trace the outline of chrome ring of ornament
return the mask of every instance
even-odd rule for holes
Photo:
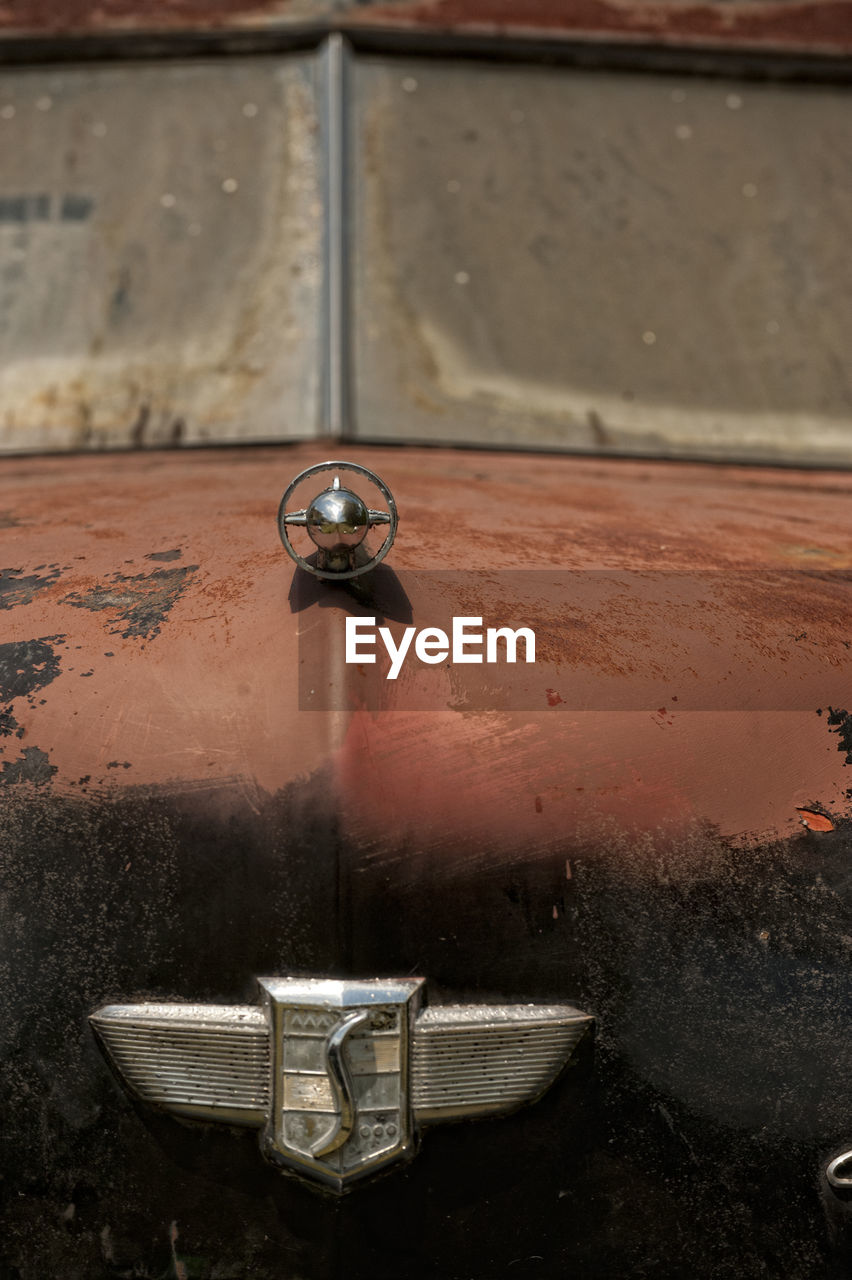
[[[827,1180],[832,1187],[839,1190],[852,1190],[852,1150],[848,1150],[831,1160],[826,1169]]]
[[[357,463],[332,460],[313,465],[296,476],[284,492],[278,511],[278,529],[284,548],[297,565],[319,578],[339,581],[354,578],[371,570],[386,556],[394,541],[398,522],[396,504],[388,487],[374,472]],[[353,491],[341,486],[339,477],[335,477],[332,485],[317,494],[306,508],[288,513],[287,504],[296,488],[311,476],[327,471],[349,471],[365,477],[379,489],[387,504],[387,512],[371,508]],[[304,527],[317,548],[317,563],[313,564],[297,552],[290,541],[289,530],[294,527]],[[370,529],[377,525],[388,525],[385,539],[378,551],[362,563],[357,563],[358,551]]]

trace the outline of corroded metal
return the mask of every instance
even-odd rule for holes
[[[259,980],[265,999],[263,1010],[254,1007],[150,1004],[104,1006],[89,1019],[122,1078],[141,1100],[182,1116],[264,1128],[261,1147],[273,1163],[337,1190],[414,1153],[418,1124],[506,1113],[540,1097],[563,1069],[594,1020],[571,1006],[477,1005],[439,1007],[419,1012],[423,979],[350,981],[278,978]]]
[[[480,1273],[485,1241],[489,1274],[513,1274],[522,1255],[544,1276],[658,1274],[675,1238],[682,1269],[698,1280],[775,1271],[792,1280],[824,1274],[827,1245],[819,1197],[840,1217],[849,1194],[815,1178],[848,1130],[851,707],[847,700],[786,710],[585,709],[558,701],[566,688],[654,663],[660,680],[682,673],[674,601],[638,608],[629,586],[641,571],[739,575],[725,602],[699,597],[681,618],[716,656],[736,651],[743,687],[799,694],[805,652],[836,688],[852,626],[852,476],[845,472],[356,446],[350,457],[384,476],[406,514],[392,557],[369,587],[313,583],[284,557],[271,517],[288,478],[326,455],[314,445],[4,461],[0,481],[0,791],[3,797],[0,1106],[3,1116],[3,1264],[37,1276],[101,1275],[107,1248],[118,1271],[165,1275],[173,1251],[186,1270],[280,1280],[281,1270],[331,1280],[344,1258],[357,1280]],[[252,1007],[254,973],[429,973],[443,1010],[459,1001],[554,1003],[566,990],[601,1020],[593,1088],[584,1088],[582,1066],[513,1120],[436,1127],[406,1170],[349,1201],[315,1198],[257,1158],[258,1127],[179,1123],[150,1107],[130,1106],[84,1024],[88,1010],[131,993],[160,1004],[180,997]],[[510,606],[537,628],[538,711],[451,709],[299,711],[299,658],[320,614],[383,613],[388,625],[429,623],[418,570],[458,571],[452,612],[505,617]],[[624,574],[623,592],[585,613],[555,582],[564,568]],[[552,571],[550,591],[521,583],[531,564]],[[329,648],[323,669],[340,676],[342,656]],[[512,599],[496,566],[518,571]],[[604,1240],[599,1229],[602,1200],[611,1208]]]
[[[566,621],[567,588],[513,607],[542,629],[535,668],[541,712],[510,714],[519,733],[504,761],[487,713],[466,718],[451,710],[300,718],[298,735],[281,730],[298,717],[299,632],[310,632],[318,603],[298,595],[271,518],[288,478],[318,461],[316,445],[273,449],[5,460],[0,491],[3,623],[0,704],[16,722],[0,749],[11,772],[26,748],[46,752],[56,787],[72,795],[80,785],[111,791],[134,785],[210,786],[274,792],[332,759],[348,789],[347,812],[361,814],[378,833],[398,828],[402,813],[423,831],[481,820],[499,849],[521,847],[527,838],[523,796],[552,792],[560,804],[545,804],[536,829],[543,841],[558,841],[591,804],[585,781],[599,771],[613,781],[599,801],[608,813],[682,820],[700,816],[728,831],[802,831],[798,809],[836,801],[848,784],[826,720],[811,710],[678,713],[676,702],[654,716],[637,709],[618,721],[618,752],[600,714],[558,715],[559,661],[577,678],[626,677],[650,653],[665,673],[681,654],[661,605],[628,623],[624,600],[599,600],[595,615]],[[846,654],[851,476],[837,473],[467,452],[351,447],[350,459],[381,473],[407,515],[392,552],[395,572],[516,570],[547,569],[677,572],[755,571],[728,600],[724,619],[695,605],[694,622],[719,619],[714,653],[734,645],[755,687],[765,687],[767,658],[802,654]],[[461,590],[451,612],[507,620],[500,575],[490,587]],[[535,494],[537,525],[508,540],[501,512],[525,510]],[[730,759],[747,750],[751,783],[732,791],[727,781]],[[799,591],[781,594],[767,574],[803,570]],[[459,788],[458,761],[477,775],[475,788]],[[418,625],[427,625],[423,597],[407,603]],[[327,655],[329,679],[344,671],[341,656]],[[376,605],[401,613],[406,601],[379,598]],[[634,756],[643,758],[641,781],[630,772]],[[439,813],[432,804],[432,788],[444,798]],[[61,528],[63,555],[56,558],[56,530]],[[784,682],[777,705],[790,707]]]
[[[375,30],[401,33],[413,38],[431,33],[497,37],[519,40],[544,37],[554,42],[602,38],[630,43],[649,40],[661,43],[848,52],[852,46],[849,6],[841,0],[713,0],[655,4],[648,0],[584,0],[567,5],[561,0],[253,0],[206,0],[202,6],[189,0],[113,0],[107,5],[85,0],[59,5],[47,1],[11,0],[0,10],[0,31],[8,38],[183,32],[264,32],[306,27],[320,33],[341,28],[356,34]]]
[[[750,3],[745,0],[711,0],[705,3],[653,3],[649,0],[583,0],[566,4],[561,0],[444,0],[379,0],[365,6],[353,5],[348,16],[354,28],[375,27],[411,33],[434,31],[521,40],[542,36],[554,41],[594,39],[609,39],[626,43],[648,41],[670,45],[703,45],[733,48],[793,49],[845,53],[852,50],[852,18],[843,0],[774,0]]]

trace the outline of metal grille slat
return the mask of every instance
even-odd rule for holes
[[[268,1110],[270,1055],[267,1027],[261,1011],[234,1008],[230,1017],[193,1006],[174,1006],[166,1010],[154,1007],[150,1012],[131,1009],[103,1010],[92,1020],[111,1057],[125,1079],[141,1099],[201,1117],[212,1111],[226,1111],[235,1122],[253,1123]]]
[[[526,1007],[521,1015],[510,1007],[479,1008],[474,1011],[458,1006],[431,1009],[417,1022],[412,1049],[412,1104],[419,1119],[424,1122],[477,1113],[506,1111],[540,1095],[561,1071],[591,1020],[570,1007],[547,1007],[535,1012]]]

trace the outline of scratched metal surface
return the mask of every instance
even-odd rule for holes
[[[541,710],[525,713],[402,711],[320,714],[298,710],[299,634],[352,605],[297,574],[277,543],[275,504],[291,475],[324,455],[317,444],[274,448],[6,460],[0,479],[0,748],[2,900],[0,1022],[4,1181],[2,1264],[14,1280],[175,1275],[280,1280],[283,1257],[291,1280],[431,1280],[638,1275],[670,1280],[673,1249],[689,1277],[806,1280],[849,1274],[852,1216],[819,1179],[820,1163],[851,1136],[848,1091],[851,716],[847,712],[678,712],[675,702],[650,712],[566,714],[546,698],[552,670],[542,669]],[[110,1074],[86,1026],[86,1014],[108,999],[253,1000],[257,973],[426,974],[433,1001],[575,999],[598,1017],[597,1056],[532,1108],[506,1120],[435,1130],[411,1165],[338,1203],[291,1183],[261,1162],[253,1135],[186,1125],[133,1105]],[[458,587],[457,613],[506,610],[498,567],[753,572],[756,589],[731,602],[722,641],[747,646],[756,670],[781,643],[831,655],[849,625],[850,475],[527,455],[353,447],[353,459],[376,468],[394,490],[403,518],[382,582],[423,568],[491,573],[492,588]],[[567,646],[589,676],[650,643],[615,601],[606,624],[614,639]],[[533,505],[539,519],[507,545],[504,515]],[[809,570],[800,596],[772,592],[773,572]],[[539,614],[558,623],[565,600],[543,594]],[[660,663],[678,660],[654,632]],[[803,827],[799,807],[822,817]],[[413,597],[413,622],[429,623]]]
[[[444,62],[363,58],[356,61],[353,121],[355,435],[363,439],[459,442],[583,450],[848,464],[852,455],[852,384],[846,352],[852,328],[852,305],[841,263],[852,232],[847,157],[852,147],[852,117],[845,89]]]
[[[303,771],[316,769],[346,741],[347,718],[298,713],[298,636],[321,614],[339,615],[349,597],[310,587],[281,549],[274,520],[280,494],[294,474],[325,456],[325,444],[269,449],[5,459],[0,477],[3,641],[37,670],[34,686],[7,672],[6,701],[22,698],[13,733],[0,742],[4,762],[15,776],[27,770],[19,755],[29,746],[55,783],[68,789],[88,774],[93,786],[211,782],[275,791]],[[419,568],[450,572],[453,614],[500,612],[502,582],[521,583],[528,568],[624,572],[752,572],[756,585],[732,603],[725,639],[760,673],[763,654],[784,641],[784,627],[807,636],[807,650],[832,655],[844,633],[841,584],[851,567],[849,516],[852,475],[711,466],[346,446],[353,459],[375,468],[393,489],[402,518],[389,566],[403,575]],[[670,788],[669,735],[643,713],[626,717],[640,735],[635,748],[657,780],[648,793],[648,813],[707,818],[729,830],[787,831],[818,775],[830,800],[845,775],[842,759],[816,747],[831,741],[814,710],[782,712],[801,738],[787,766],[758,752],[752,784],[733,797],[724,785],[726,753],[709,751],[700,768],[691,769],[689,753],[677,759],[678,787]],[[627,678],[665,638],[665,618],[639,627],[632,640],[619,598],[601,605],[571,649],[573,664],[593,682],[613,672]],[[550,716],[545,686],[558,667],[559,584],[545,575],[542,598],[530,606],[543,627],[551,620],[534,716],[542,735],[568,733],[566,718]],[[415,717],[400,709],[379,717],[381,738],[401,745],[398,765],[386,745],[388,780],[419,777],[407,762],[427,729],[401,749]],[[433,711],[427,723],[455,725],[451,735],[489,734],[489,720]],[[760,574],[804,572],[800,595],[787,601]],[[378,823],[395,825],[393,802],[372,785],[364,790]],[[492,587],[464,583],[464,571],[515,570]],[[607,751],[608,736],[594,711],[584,720],[595,751]],[[430,764],[445,789],[454,756],[435,750]],[[622,815],[643,798],[617,789],[608,800]],[[507,544],[504,514],[518,512],[518,541]],[[527,749],[522,743],[505,757],[516,779]],[[561,752],[537,765],[538,775],[563,768]],[[808,672],[792,652],[786,666],[799,682]],[[704,711],[682,722],[702,725],[700,741],[708,741]],[[800,707],[785,693],[768,708]],[[460,794],[447,811],[473,812]],[[762,713],[748,712],[739,725],[756,724]],[[527,530],[524,512],[536,511],[535,527]],[[297,735],[286,728],[295,716],[303,726]]]
[[[289,59],[5,70],[0,91],[0,449],[27,451],[310,436],[318,430],[322,216],[316,61],[312,55]]]
[[[712,0],[706,3],[588,0],[566,4],[561,0],[256,0],[166,0],[165,4],[156,0],[78,0],[60,5],[44,0],[9,0],[0,9],[0,31],[6,38],[174,31],[259,31],[309,26],[321,30],[340,27],[354,31],[387,30],[411,34],[448,33],[521,37],[542,36],[552,40],[604,38],[625,42],[650,41],[662,43],[844,52],[852,48],[852,23],[848,5],[841,0],[782,0],[754,3],[743,0]]]

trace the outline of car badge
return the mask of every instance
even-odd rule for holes
[[[284,492],[278,511],[278,528],[283,545],[296,564],[319,578],[341,580],[357,577],[375,567],[387,554],[395,538],[398,521],[396,504],[389,488],[375,473],[360,464],[342,461],[326,461],[310,467],[298,474]],[[328,470],[335,473],[331,484],[317,494],[301,509],[287,510],[293,495],[311,477]],[[384,500],[385,509],[371,508],[353,489],[341,484],[339,472],[350,472],[372,484]],[[303,529],[317,550],[311,559],[297,551],[290,536],[295,529]],[[367,535],[374,526],[387,526],[386,536],[377,550],[371,552],[367,545]],[[302,547],[307,553],[310,544]]]
[[[208,1005],[156,1003],[106,1005],[89,1019],[116,1070],[137,1098],[181,1117],[258,1128],[263,1154],[276,1166],[337,1191],[414,1154],[420,1128],[439,1121],[505,1114],[539,1098],[567,1064],[594,1019],[569,1005],[448,1005],[422,1009],[424,979],[346,981],[316,978],[259,978],[262,999],[259,1005]]]

